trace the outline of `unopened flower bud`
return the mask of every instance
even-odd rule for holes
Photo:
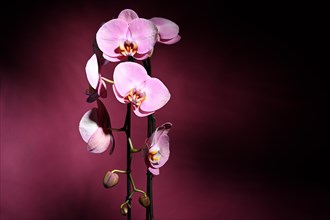
[[[123,216],[126,216],[128,212],[128,207],[127,203],[125,203],[120,206],[120,211]]]
[[[105,176],[103,181],[104,187],[108,188],[112,188],[113,187],[117,184],[119,180],[119,176],[115,173],[108,171],[107,172]]]
[[[146,208],[147,207],[150,205],[150,200],[148,196],[144,194],[145,195],[142,195],[139,199],[139,203]]]

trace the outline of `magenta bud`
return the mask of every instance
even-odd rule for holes
[[[145,195],[142,195],[139,199],[139,203],[146,208],[147,207],[150,205],[150,200],[148,196],[144,194]]]
[[[119,180],[119,176],[115,173],[108,171],[107,172],[104,178],[103,183],[105,188],[111,188],[115,186],[118,182]]]

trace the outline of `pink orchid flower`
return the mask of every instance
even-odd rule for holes
[[[110,131],[110,119],[106,109],[103,103],[99,100],[97,100],[98,108],[94,108],[86,112],[81,119],[79,123],[79,131],[82,138],[87,144],[87,150],[93,153],[102,153],[107,150],[110,145],[112,146],[110,151],[110,155],[113,151],[114,147],[114,140],[112,135]]]
[[[138,63],[127,61],[118,64],[115,68],[113,77],[114,81],[113,87],[114,93],[118,101],[125,104],[130,103],[132,104],[132,108],[135,114],[139,117],[143,117],[149,115],[153,113],[157,110],[161,108],[168,102],[170,98],[170,94],[167,88],[160,80],[156,78],[150,77],[144,67]]]
[[[87,62],[86,66],[85,68],[88,81],[90,85],[93,89],[94,90],[90,95],[90,102],[91,102],[98,98],[99,96],[103,98],[107,97],[106,87],[106,83],[105,82],[102,78],[101,74],[99,72],[99,67],[96,54],[94,54]],[[97,92],[97,95],[93,94]]]
[[[138,60],[143,60],[147,58],[152,52],[154,46],[157,40],[157,29],[153,22],[149,20],[143,18],[139,18],[136,12],[130,9],[122,10],[116,19],[112,19],[102,25],[99,29],[96,34],[96,40],[99,47],[103,53],[104,58],[110,61],[114,62],[118,62],[123,60],[126,56],[131,56]]]
[[[170,20],[164,18],[158,17],[154,17],[148,20],[152,21],[155,24],[158,30],[157,41],[157,42],[165,44],[173,44],[177,42],[181,39],[181,36],[179,34],[179,26],[175,23]]]
[[[159,175],[159,168],[161,168],[168,160],[170,155],[169,142],[169,138],[168,133],[173,125],[169,122],[165,123],[156,129],[150,137],[146,141],[146,146],[142,152],[143,152],[145,160],[147,166],[149,171],[154,175]]]

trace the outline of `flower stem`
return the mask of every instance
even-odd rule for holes
[[[132,143],[131,138],[128,138],[129,143],[130,145],[131,153],[136,153],[141,151],[141,149],[134,148]]]
[[[127,172],[123,170],[119,170],[115,169],[110,172],[115,173],[119,173],[126,174]]]
[[[148,169],[147,171],[147,196],[149,197],[150,201],[150,206],[147,207],[146,214],[146,219],[149,220],[153,220],[153,205],[152,188],[152,180],[153,176],[151,172]],[[155,119],[153,114],[152,114],[148,116],[148,137],[152,136],[151,135],[155,130]]]
[[[128,176],[131,178],[131,182],[133,189],[134,192],[138,192],[144,194],[145,194],[145,192],[137,188],[136,187],[133,179],[131,175]]]
[[[131,162],[132,158],[131,141],[130,137],[131,135],[131,103],[128,103],[127,106],[127,110],[124,127],[125,128],[127,143],[127,166],[126,170],[127,178],[127,194],[126,198],[128,207],[127,218],[127,220],[131,220],[131,198],[132,194],[131,185],[131,179],[130,175],[131,171]],[[130,56],[128,57],[128,61],[134,61],[134,58]]]
[[[125,127],[127,142],[127,166],[126,170],[127,178],[127,195],[126,200],[128,200],[127,205],[128,203],[128,208],[127,219],[130,220],[131,220],[131,179],[130,175],[131,171],[131,162],[132,156],[130,139],[131,127],[131,105],[129,102],[127,105],[127,110],[125,122],[124,128]]]
[[[111,84],[114,84],[114,81],[106,78],[105,77],[101,77],[103,80]]]
[[[146,220],[152,220],[154,219],[153,214],[153,206],[152,187],[152,180],[153,176],[151,172],[148,169],[147,172],[147,196],[149,197],[150,201],[150,207],[149,205],[146,209]],[[148,138],[150,137],[155,130],[155,119],[154,114],[152,114],[148,116],[148,129],[147,134]],[[151,61],[149,56],[146,60],[143,60],[143,63],[146,70],[149,76],[151,76]]]
[[[130,195],[127,197],[125,203],[124,202],[121,206],[121,209],[123,204],[128,204],[128,207],[131,208],[130,202],[132,197],[135,192],[138,192],[144,195],[146,195],[146,193],[144,191],[137,188],[136,188],[133,178],[131,174],[129,174],[129,179],[130,177],[131,184],[133,191],[131,191]]]

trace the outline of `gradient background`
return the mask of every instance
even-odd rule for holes
[[[84,68],[92,53],[92,42],[97,30],[102,23],[116,17],[122,9],[131,8],[144,18],[157,16],[170,19],[180,26],[181,41],[174,45],[156,45],[152,61],[153,74],[167,85],[172,95],[170,102],[156,113],[157,126],[170,120],[174,126],[170,132],[171,146],[171,156],[168,162],[161,170],[161,175],[154,178],[154,210],[156,219],[191,219],[256,220],[291,219],[322,220],[329,219],[329,153],[325,148],[329,143],[329,97],[326,90],[327,84],[315,61],[320,62],[316,48],[321,45],[319,39],[322,15],[319,11],[324,6],[279,2],[266,4],[261,2],[237,3],[203,1],[185,3],[177,1],[81,1],[77,3],[64,3],[57,1],[38,3],[33,2],[23,3],[12,1],[10,6],[2,7],[1,54],[1,178],[0,195],[1,203],[0,220],[117,219],[127,219],[119,214],[119,206],[125,199],[126,179],[123,175],[115,189],[106,189],[101,185],[106,170],[125,169],[125,136],[115,132],[116,148],[113,155],[88,153],[78,131],[78,123],[83,114],[97,103],[87,103],[84,92],[87,86]],[[117,101],[110,90],[108,98],[103,100],[109,112],[114,127],[123,126],[126,106]],[[132,134],[135,147],[141,146],[145,139],[147,120],[132,115]],[[133,159],[133,176],[138,188],[145,189],[145,169],[142,157],[135,155]],[[139,194],[133,194],[132,219],[144,219],[145,209],[137,203]],[[104,75],[111,79],[115,64],[108,64]]]

